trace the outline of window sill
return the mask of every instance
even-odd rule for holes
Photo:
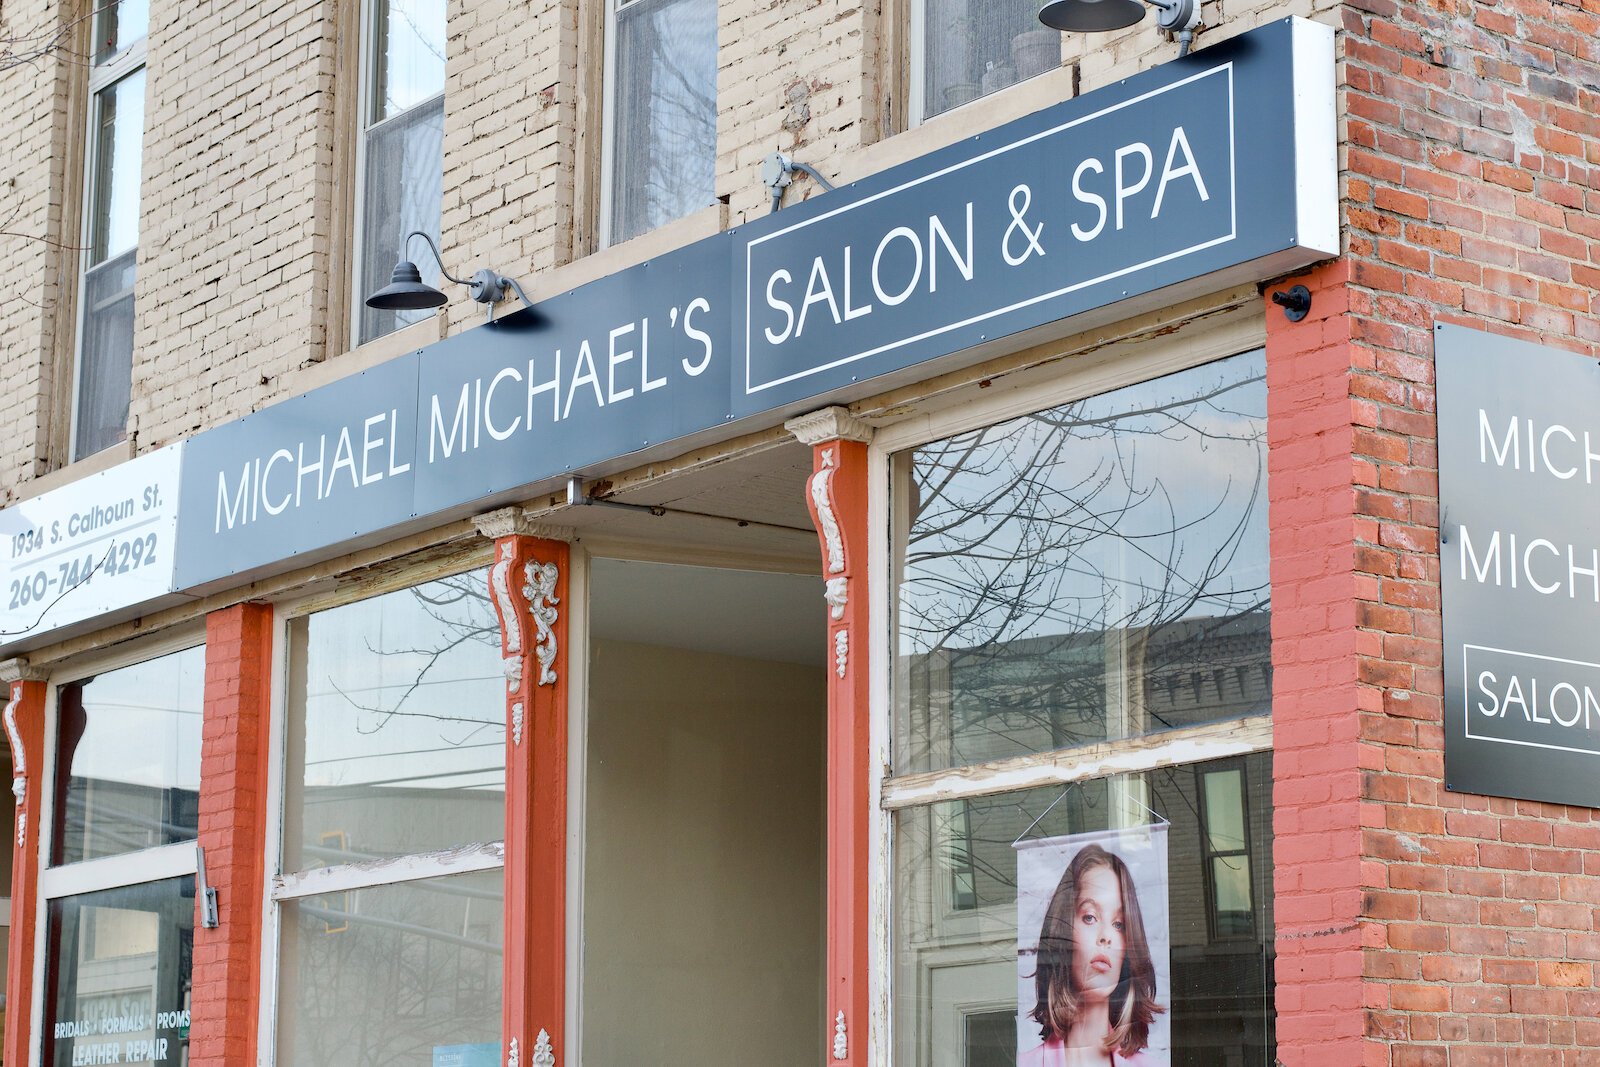
[[[533,286],[525,286],[535,302],[563,293],[636,264],[686,246],[728,228],[728,205],[718,202],[682,218],[624,242],[606,247],[537,277]]]
[[[920,124],[865,147],[852,157],[854,164],[849,175],[842,175],[836,180],[839,185],[921,156],[1073,97],[1074,64],[1070,63],[999,90],[925,120]]]
[[[19,487],[18,501],[29,499],[113,467],[134,457],[134,449],[131,440],[125,439],[88,456],[37,477]]]
[[[286,391],[272,402],[302,394],[318,387],[387,362],[407,353],[421,349],[444,338],[447,318],[442,309],[439,313],[358,346],[340,355],[305,367],[285,377]]]

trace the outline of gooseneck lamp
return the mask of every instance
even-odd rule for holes
[[[1195,27],[1199,24],[1199,0],[1076,0],[1050,0],[1041,7],[1038,15],[1039,21],[1048,27],[1065,32],[1100,32],[1121,29],[1138,23],[1144,16],[1147,5],[1156,9],[1158,26],[1169,36],[1175,35],[1180,43],[1180,56],[1188,54]]]
[[[412,261],[402,258],[394,266],[390,284],[370,295],[365,301],[366,305],[377,310],[425,310],[439,307],[447,302],[446,294],[422,281],[419,270]],[[456,278],[445,268],[438,247],[426,232],[412,230],[403,243],[402,256],[412,237],[421,237],[432,252],[444,277],[451,282],[468,286],[471,298],[487,307],[489,319],[493,318],[494,305],[504,299],[507,291],[514,291],[527,307],[533,304],[516,280],[489,269],[479,270],[469,279]]]

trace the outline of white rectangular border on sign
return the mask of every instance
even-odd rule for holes
[[[1006,144],[963,161],[750,241],[746,248],[745,309],[745,393],[749,395],[983,321],[1234,240],[1238,233],[1236,182],[1237,165],[1233,64],[1229,62],[1021,139]],[[1226,235],[1154,257],[1145,261],[984,312],[980,314],[808,368],[774,380],[755,383],[752,364],[751,317],[747,312],[752,303],[752,251],[756,246],[912,188],[1145,101],[1220,74],[1226,78],[1228,99],[1229,161],[1228,179],[1230,227]]]

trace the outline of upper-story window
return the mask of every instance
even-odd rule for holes
[[[925,120],[977,98],[1061,66],[1061,34],[1039,23],[1037,0],[1012,0],[998,5],[971,0],[913,0],[911,84],[912,121]]]
[[[715,0],[611,0],[608,9],[608,124],[603,235],[607,244],[622,242],[710,205],[715,198],[717,49],[717,13]]]
[[[145,51],[149,0],[113,0],[98,7],[93,19],[90,55],[82,267],[71,455],[74,460],[101,450],[125,438],[131,388],[134,321],[134,285],[139,226],[139,200],[145,88]]]
[[[357,269],[357,343],[364,343],[429,315],[429,311],[381,311],[366,307],[362,300],[388,283],[397,258],[412,259],[428,284],[439,284],[438,264],[421,248],[408,255],[403,248],[406,233],[422,230],[438,241],[442,197],[446,0],[369,0],[363,65],[367,74],[361,108],[359,222]]]

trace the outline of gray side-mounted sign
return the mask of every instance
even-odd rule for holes
[[[1435,329],[1444,669],[1445,783],[1451,790],[1600,808],[1600,413],[1600,364],[1589,358],[1451,325]]]
[[[1014,122],[465,332],[415,354],[198,435],[184,456],[177,587],[214,589],[536,493],[575,473],[596,474],[655,452],[777,424],[791,414],[986,356],[997,343],[1043,340],[1234,281],[1268,277],[1338,253],[1332,30],[1290,18]]]

